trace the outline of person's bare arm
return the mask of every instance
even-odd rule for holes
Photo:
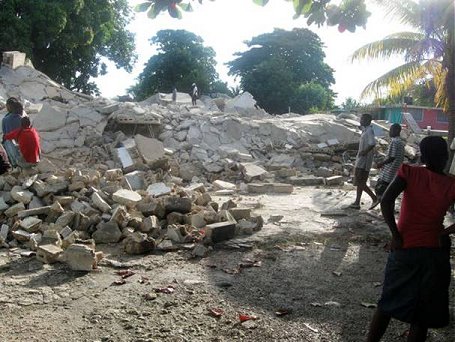
[[[395,201],[401,192],[403,192],[406,187],[406,181],[397,175],[389,186],[383,196],[381,202],[381,208],[382,214],[386,223],[389,227],[392,234],[392,239],[391,250],[402,248],[402,238],[398,230],[394,214],[395,210]]]

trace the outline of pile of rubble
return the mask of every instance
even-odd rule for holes
[[[323,114],[302,116],[288,115],[277,118],[258,108],[251,94],[245,93],[233,99],[222,97],[215,99],[204,97],[194,107],[188,94],[179,93],[174,103],[170,94],[158,94],[140,103],[114,101],[102,98],[96,98],[69,91],[32,67],[16,61],[24,59],[21,53],[8,54],[8,64],[0,68],[0,115],[5,113],[4,105],[8,97],[16,96],[26,104],[26,109],[41,136],[44,159],[30,174],[12,173],[0,177],[0,211],[3,221],[0,231],[0,244],[5,247],[25,246],[45,262],[65,261],[74,270],[92,270],[103,255],[95,250],[95,244],[122,242],[126,254],[142,254],[156,250],[167,251],[183,248],[192,250],[193,256],[206,256],[210,244],[230,239],[239,234],[250,234],[262,228],[263,218],[254,216],[249,208],[237,208],[232,199],[220,204],[213,201],[210,194],[232,195],[238,192],[253,193],[292,193],[293,186],[316,185],[343,185],[351,171],[353,165],[342,157],[348,151],[357,149],[359,133],[355,116],[338,117]],[[415,150],[408,146],[408,157],[415,158]],[[388,142],[383,138],[379,144],[385,149]]]

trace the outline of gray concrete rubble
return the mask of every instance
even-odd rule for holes
[[[30,171],[9,173],[0,176],[0,213],[2,220],[0,231],[0,247],[15,247],[19,245],[35,251],[38,259],[46,263],[65,262],[71,269],[85,271],[95,269],[102,255],[96,251],[96,244],[119,244],[128,255],[172,251],[193,244],[193,257],[205,257],[210,251],[210,245],[244,234],[251,234],[263,228],[263,219],[250,208],[237,207],[238,194],[292,194],[295,187],[310,186],[340,187],[350,178],[359,138],[358,122],[355,116],[319,114],[301,116],[289,114],[276,118],[258,107],[251,94],[245,93],[231,99],[225,96],[213,99],[205,95],[193,107],[187,94],[179,93],[175,103],[169,94],[157,94],[139,103],[115,101],[103,98],[95,98],[68,90],[29,65],[22,54],[11,53],[5,55],[0,74],[0,120],[6,114],[5,104],[8,97],[15,96],[22,101],[41,137],[43,154],[40,163]],[[410,142],[406,148],[406,156],[410,161],[417,157],[416,143],[420,140],[405,129],[402,134]],[[389,138],[378,138],[378,155],[385,153]],[[212,200],[213,195],[226,196],[225,202],[220,204]]]

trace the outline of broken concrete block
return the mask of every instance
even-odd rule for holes
[[[154,215],[161,219],[163,219],[164,218],[166,214],[166,210],[163,204],[163,203],[156,201],[151,201],[153,202],[145,203],[139,203],[136,207],[137,210],[141,212],[144,216],[149,216]]]
[[[145,188],[146,183],[145,178],[145,173],[142,171],[134,171],[129,173],[124,176],[125,179],[128,183],[133,191],[146,189]]]
[[[64,250],[59,247],[52,244],[46,244],[48,245],[44,245],[38,246],[36,255],[37,259],[43,262],[44,263],[51,264],[57,262],[59,257],[63,252],[63,251]]]
[[[142,232],[147,233],[159,231],[161,228],[158,217],[153,215],[152,216],[146,217],[143,221],[143,223],[140,229]]]
[[[240,167],[246,181],[250,181],[256,179],[262,179],[267,175],[267,171],[261,167],[256,165],[252,163],[240,163]]]
[[[236,190],[236,185],[232,183],[223,181],[221,180],[215,180],[212,184],[216,190]]]
[[[120,204],[124,205],[128,207],[133,207],[142,199],[141,195],[134,191],[122,189],[117,191],[112,195],[112,199],[116,202]]]
[[[24,203],[20,202],[8,208],[4,213],[7,217],[11,217],[15,216],[20,212],[23,210],[25,210],[25,206]]]
[[[27,204],[32,200],[33,196],[33,193],[27,190],[22,189],[22,187],[20,186],[14,186],[11,191],[11,196],[15,201],[25,203],[23,204]]]
[[[24,218],[20,221],[19,226],[29,233],[31,233],[39,231],[40,226],[42,222],[42,220],[32,216]]]
[[[8,66],[12,69],[15,69],[21,66],[25,65],[26,59],[26,54],[22,52],[16,51],[4,51],[2,57],[2,63]]]
[[[96,243],[115,243],[119,241],[122,235],[122,233],[118,226],[116,222],[102,222],[97,225],[97,229],[92,235],[92,236]]]
[[[333,176],[325,179],[325,185],[329,186],[342,185],[344,184],[344,180],[342,176]]]
[[[16,229],[18,230],[12,231],[13,238],[14,237],[17,241],[21,242],[25,242],[30,240],[31,233],[30,235],[30,233],[26,231],[21,229]]]
[[[134,232],[126,237],[124,241],[124,249],[127,254],[138,255],[147,253],[154,250],[155,246],[155,241],[153,238],[149,237],[145,234],[137,232]]]
[[[111,217],[110,221],[113,222],[117,223],[119,226],[123,226],[127,219],[128,214],[124,206],[117,206],[114,210]]]
[[[115,181],[121,179],[122,176],[123,178],[123,173],[121,169],[110,169],[106,171],[104,175],[107,180],[111,181]]]
[[[237,206],[237,205],[233,200],[229,199],[229,200],[223,203],[222,204],[220,209],[223,210],[228,210],[232,208],[236,208]]]
[[[234,238],[236,230],[236,224],[233,222],[220,222],[216,223],[210,224],[206,226],[206,236],[214,243],[216,243]]]
[[[199,229],[200,228],[202,228],[206,226],[206,220],[205,222],[203,213],[196,213],[198,214],[193,214],[188,216],[187,219],[187,223]]]
[[[170,240],[167,239],[162,241],[155,247],[159,250],[164,251],[174,251],[180,248],[179,247],[179,246],[175,244]]]
[[[73,270],[78,271],[90,271],[97,267],[97,257],[94,250],[87,245],[83,244],[71,244],[65,251],[61,259],[64,262]]]
[[[52,206],[42,206],[37,208],[31,209],[23,210],[17,213],[17,216],[20,218],[24,218],[29,216],[33,216],[46,215],[48,214],[51,207]]]
[[[314,160],[323,162],[332,160],[331,159],[331,155],[323,153],[313,153],[312,156]]]
[[[177,212],[183,214],[185,214],[191,211],[192,206],[192,202],[190,198],[185,197],[169,196],[164,199],[164,205],[166,212],[166,213]]]
[[[191,184],[184,189],[187,191],[191,191],[191,192],[195,191],[199,192],[204,193],[206,192],[206,188],[205,188],[204,184],[200,183],[194,183],[196,184]]]
[[[203,193],[196,197],[195,204],[201,206],[206,206],[209,202],[213,201],[212,200],[211,196],[207,193]]]
[[[184,237],[181,232],[179,227],[176,225],[168,225],[166,235],[168,239],[174,242],[179,243],[183,243],[184,241]]]
[[[94,206],[104,213],[109,212],[112,210],[111,206],[105,202],[103,198],[96,192],[94,192],[91,197],[91,199],[93,203]]]
[[[4,224],[3,223],[0,229],[0,245],[4,244],[7,240],[8,235],[9,231],[9,226]]]
[[[47,229],[49,230],[45,230],[42,237],[41,242],[42,245],[46,245],[50,244],[55,245],[59,247],[62,247],[62,240],[60,235],[56,229]]]
[[[148,194],[153,197],[157,197],[170,194],[172,190],[170,187],[166,186],[166,184],[162,183],[155,183],[148,186],[147,191]]]
[[[138,150],[141,156],[146,164],[152,167],[156,166],[156,163],[160,161],[165,155],[164,146],[162,142],[156,139],[147,137],[137,134],[134,138]]]
[[[3,197],[0,197],[0,211],[3,211],[8,209],[9,207],[9,206],[5,201]]]
[[[228,211],[236,221],[243,219],[247,220],[251,218],[251,209],[247,208],[232,208],[228,210]]]
[[[66,211],[60,216],[58,218],[55,222],[55,225],[59,227],[71,226],[73,221],[76,214],[72,211]]]
[[[195,257],[200,257],[202,258],[207,256],[209,251],[208,248],[201,244],[197,244],[192,251],[192,256]]]
[[[49,223],[55,222],[64,212],[64,210],[63,208],[58,201],[55,201],[50,207],[48,214],[46,218],[46,222]]]
[[[288,179],[291,184],[297,186],[315,186],[324,184],[324,179],[323,177],[303,176],[293,176]]]
[[[127,149],[128,148],[122,147],[115,149],[117,153],[117,156],[121,163],[123,169],[127,169],[131,168],[134,164],[134,162],[129,153]]]
[[[120,106],[119,103],[115,103],[102,107],[103,108],[98,108],[97,111],[101,114],[106,114],[104,115],[110,114],[118,110],[119,110]]]
[[[293,185],[289,184],[281,183],[249,183],[248,186],[248,192],[253,193],[261,194],[272,193],[283,193],[288,194],[292,193],[293,189]]]

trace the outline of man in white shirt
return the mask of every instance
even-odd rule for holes
[[[371,125],[372,117],[368,114],[362,114],[360,121],[362,132],[359,143],[359,148],[356,159],[355,167],[354,180],[353,184],[357,186],[357,190],[355,202],[350,205],[349,208],[356,209],[360,209],[360,202],[363,191],[365,191],[371,198],[373,203],[376,203],[377,198],[372,190],[366,185],[370,170],[372,166],[374,156],[375,138],[372,126]]]

